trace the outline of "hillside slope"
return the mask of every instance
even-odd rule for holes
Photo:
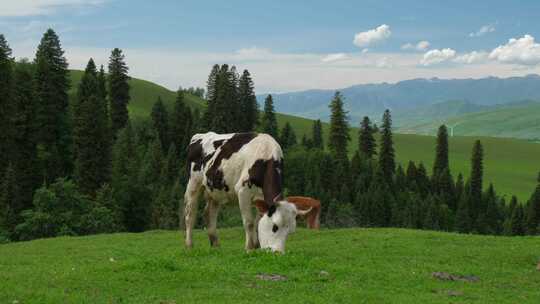
[[[536,177],[540,168],[540,145],[525,141],[512,139],[482,137],[485,153],[485,183],[493,182],[500,193],[508,195],[516,194],[522,201],[528,199],[536,184]],[[144,80],[132,79],[130,82],[132,89],[131,93],[132,99],[129,105],[130,116],[136,118],[148,117],[152,107],[159,95],[167,106],[172,107],[176,94],[166,88]],[[397,160],[405,166],[409,160],[421,161],[430,169],[434,159],[435,137],[425,136],[402,134],[395,134],[394,136]],[[470,154],[475,137],[460,137],[456,136],[450,139],[450,159],[452,172],[456,178],[459,171],[467,176],[470,170]],[[304,134],[311,136],[312,120],[295,116],[277,113],[277,117],[280,128],[287,122],[291,123],[299,142]],[[202,110],[204,106],[204,101],[197,97],[187,94],[186,101],[189,106]],[[357,148],[357,128],[351,128],[351,143],[349,149],[352,153]],[[78,71],[72,71],[72,88],[71,95],[73,95],[82,74]],[[328,124],[324,123],[323,128],[324,137],[328,136]]]
[[[188,251],[183,247],[181,232],[156,231],[137,234],[118,234],[83,237],[66,237],[0,245],[0,297],[4,303],[254,303],[384,303],[540,303],[540,272],[535,269],[540,257],[540,243],[538,237],[495,237],[397,229],[350,229],[314,231],[301,229],[289,238],[286,255],[277,255],[258,251],[247,255],[243,249],[244,231],[240,228],[220,230],[221,248],[210,250],[205,231],[195,231],[195,249]],[[432,277],[432,272],[445,272],[458,275],[472,275],[478,278],[476,282],[442,281]],[[271,281],[258,278],[262,274],[278,274],[283,280]]]
[[[485,135],[501,137],[508,137],[540,140],[540,102],[533,102],[531,101],[518,104],[512,104],[488,108],[488,110],[447,117],[437,123],[431,122],[409,126],[400,129],[401,132],[409,132],[419,134],[427,134],[431,135],[435,134],[439,123],[443,122],[449,126],[454,126],[454,135],[472,136]]]

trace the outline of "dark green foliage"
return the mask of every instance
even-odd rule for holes
[[[170,133],[169,128],[169,115],[167,110],[160,97],[158,99],[154,105],[152,109],[151,116],[153,127],[156,131],[161,144],[162,150],[167,150],[169,146],[170,142],[169,137]]]
[[[324,149],[323,136],[322,123],[320,119],[314,121],[312,129],[312,135],[313,147],[317,149]]]
[[[38,155],[41,165],[43,180],[46,184],[53,182],[56,178],[70,175],[72,170],[72,150],[71,126],[68,108],[68,93],[69,85],[68,65],[58,37],[53,30],[49,28],[42,38],[35,57],[34,92],[36,104],[36,119],[38,134]]]
[[[103,99],[104,94],[101,88],[94,62],[91,58],[80,83],[74,113],[74,143],[76,159],[76,178],[79,188],[82,193],[94,196],[96,191],[104,184],[108,182],[110,178],[110,136],[106,106],[106,102]]]
[[[17,239],[22,240],[26,240],[67,235],[81,235],[112,232],[117,230],[115,221],[114,212],[101,203],[106,200],[96,201],[92,200],[88,197],[80,194],[75,184],[69,180],[59,179],[48,187],[43,187],[37,190],[33,202],[34,206],[32,210],[22,212],[23,222],[16,227],[15,232]]]
[[[526,221],[526,233],[532,235],[536,235],[540,234],[540,174],[539,172],[538,180],[538,184],[534,192],[529,200],[528,205]]]
[[[2,176],[9,163],[9,157],[12,153],[9,149],[11,145],[10,139],[11,127],[9,118],[11,114],[11,88],[13,77],[12,72],[13,68],[13,64],[11,56],[11,50],[4,36],[0,33],[0,131],[0,176]]]
[[[261,130],[262,132],[270,135],[276,139],[278,138],[278,128],[277,121],[274,108],[272,96],[268,95],[265,100],[264,109],[263,115],[261,121]]]
[[[13,105],[11,119],[13,130],[11,148],[13,156],[11,162],[15,175],[16,184],[19,191],[16,193],[13,204],[20,207],[14,212],[18,215],[20,211],[31,208],[32,204],[32,196],[40,181],[40,174],[36,169],[38,166],[36,146],[37,136],[37,128],[35,120],[35,104],[33,98],[32,82],[33,76],[33,65],[25,61],[20,61],[15,67],[14,73],[13,92],[11,101]]]
[[[173,110],[170,115],[169,126],[170,134],[169,136],[171,143],[175,148],[181,158],[185,158],[185,152],[191,137],[196,130],[195,128],[193,116],[191,110],[185,105],[183,92],[179,89]],[[198,120],[198,116],[196,116],[196,120]]]
[[[482,200],[483,169],[483,148],[479,140],[474,143],[471,160],[470,188],[471,210],[471,215],[473,219],[476,219],[484,208]]]
[[[145,184],[140,181],[139,176],[140,165],[142,160],[138,147],[140,147],[140,142],[137,138],[129,120],[125,128],[120,131],[113,149],[113,181],[114,197],[123,218],[123,225],[127,231],[135,232],[145,230],[148,224],[149,204],[152,199],[148,192]]]
[[[213,67],[208,80],[208,105],[203,119],[205,130],[212,131],[218,133],[230,133],[239,131],[241,127],[242,116],[238,91],[239,77],[234,66],[230,68],[226,63],[221,66]]]
[[[381,139],[379,155],[379,165],[387,181],[391,181],[395,170],[395,154],[393,145],[392,132],[392,121],[390,111],[386,110],[383,116],[382,121]]]
[[[128,75],[128,67],[126,64],[124,55],[120,49],[116,48],[112,50],[109,60],[108,70],[109,72],[109,77],[108,81],[109,89],[110,114],[112,133],[116,136],[118,131],[125,127],[129,118],[127,106],[130,100],[130,87],[127,81],[131,78]]]
[[[295,133],[290,124],[287,122],[284,126],[281,132],[279,142],[282,148],[283,149],[287,149],[295,145],[296,145],[297,142]]]
[[[254,131],[258,123],[258,114],[259,110],[257,101],[254,90],[254,84],[251,78],[251,76],[248,70],[244,70],[242,75],[239,80],[238,95],[240,107],[240,110],[242,114],[242,118],[240,121],[240,130],[238,131],[247,132]]]
[[[340,92],[336,92],[329,106],[331,111],[329,136],[328,141],[328,147],[336,160],[340,161],[347,160],[348,147],[348,143],[350,139],[347,113],[344,108],[343,98]]]
[[[525,216],[524,209],[522,205],[517,205],[514,209],[511,216],[508,230],[511,232],[511,235],[523,235],[526,233],[525,220]]]
[[[22,209],[20,202],[16,200],[19,189],[16,179],[16,173],[12,166],[8,166],[4,171],[0,185],[0,230],[4,231],[8,234],[12,233],[16,225],[19,221],[19,213]]]
[[[467,193],[463,193],[458,203],[458,208],[456,214],[455,226],[455,230],[462,233],[470,233],[472,225],[471,221],[470,208],[469,197]]]
[[[371,124],[369,117],[365,116],[362,121],[360,125],[359,136],[358,141],[359,139],[359,151],[368,158],[372,158],[376,153],[376,143],[375,139],[373,135],[374,134],[374,130]]]
[[[449,157],[448,155],[449,151],[448,138],[448,134],[447,129],[445,125],[441,125],[438,130],[436,148],[436,154],[434,163],[433,168],[433,175],[436,176],[441,174],[445,170],[449,168]]]

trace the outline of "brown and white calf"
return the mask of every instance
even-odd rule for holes
[[[207,210],[208,214],[207,229],[211,246],[218,246],[218,240],[216,228],[219,206],[238,199],[245,232],[245,246],[246,250],[254,249],[260,247],[283,252],[288,234],[295,231],[297,210],[295,206],[283,199],[282,190],[283,155],[281,146],[268,134],[246,133],[218,134],[212,132],[203,134],[196,134],[191,139],[187,155],[187,165],[189,177],[184,200],[185,204],[186,246],[193,247],[192,235],[195,222],[199,194],[203,193],[207,203]],[[256,226],[252,203],[256,200],[264,200],[267,210]]]
[[[310,229],[320,229],[320,222],[321,204],[319,200],[310,197],[298,196],[289,196],[285,199],[290,203],[295,205],[299,213],[299,217],[304,219],[306,223],[306,227]],[[261,200],[256,201],[256,206],[258,210],[261,218],[267,210],[266,204]]]

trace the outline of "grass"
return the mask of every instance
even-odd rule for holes
[[[514,139],[471,136],[456,136],[450,139],[450,156],[451,168],[455,178],[460,171],[467,177],[470,171],[470,156],[474,140],[480,139],[484,145],[485,157],[485,186],[493,182],[497,191],[508,196],[515,195],[522,201],[528,200],[536,185],[536,178],[540,169],[540,145],[529,141]],[[176,94],[166,88],[150,82],[138,79],[130,79],[132,101],[129,105],[130,116],[134,119],[148,117],[155,100],[160,96],[168,107],[172,109]],[[409,160],[422,161],[427,167],[430,173],[435,153],[435,138],[431,136],[404,134],[394,134],[397,161],[405,166]],[[313,120],[284,114],[277,113],[278,125],[282,127],[287,121],[291,124],[296,133],[299,142],[304,134],[311,136]],[[186,103],[194,109],[202,110],[204,106],[204,100],[192,95],[186,94]],[[73,96],[79,80],[82,75],[82,71],[72,71],[72,88],[71,95]],[[351,133],[352,140],[349,149],[352,153],[357,147],[357,128],[352,128]],[[328,124],[323,123],[324,134],[328,136]],[[357,125],[357,121],[350,124]]]
[[[117,234],[82,237],[63,237],[0,245],[0,298],[3,303],[254,303],[385,303],[540,303],[540,272],[535,269],[540,257],[540,243],[538,237],[496,237],[398,229],[347,229],[314,231],[301,229],[289,239],[286,255],[277,255],[259,251],[251,253],[243,252],[243,229],[220,229],[221,249],[210,249],[204,231],[195,231],[195,249],[188,251],[182,246],[182,234],[175,232],[155,231],[138,234]],[[477,276],[478,282],[442,281],[432,278],[431,274],[436,271]],[[278,274],[286,277],[285,281],[267,281],[256,278],[256,274]]]

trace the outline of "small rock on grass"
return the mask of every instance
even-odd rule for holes
[[[276,274],[267,274],[261,273],[263,274],[257,274],[256,277],[258,279],[268,281],[282,281],[287,280],[287,277],[282,275]]]
[[[326,271],[322,270],[319,272],[319,276],[324,277],[328,276],[330,274]]]
[[[458,281],[471,282],[475,282],[479,280],[480,279],[476,276],[472,275],[458,275],[452,274],[445,272],[432,272],[432,277],[440,280],[447,281]]]

